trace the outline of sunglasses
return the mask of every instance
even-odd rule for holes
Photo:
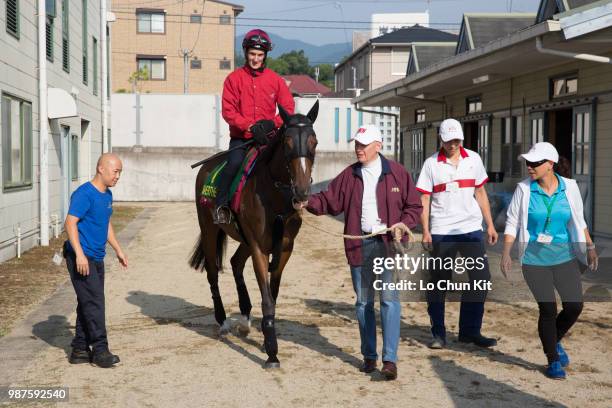
[[[526,166],[534,169],[542,165],[547,162],[549,161],[547,160],[543,160],[535,162],[527,161],[526,162]]]

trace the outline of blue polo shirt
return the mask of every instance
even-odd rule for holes
[[[68,214],[79,218],[77,225],[79,234],[79,238],[81,246],[85,255],[97,261],[104,260],[106,243],[108,238],[108,228],[112,211],[112,194],[109,188],[103,193],[98,190],[90,181],[78,187],[72,194]]]
[[[531,182],[527,229],[530,237],[522,262],[523,264],[541,266],[557,265],[572,260],[575,256],[570,241],[570,237],[567,225],[571,219],[571,209],[565,192],[566,186],[562,178],[556,175],[559,183],[557,190],[549,197],[535,180]],[[545,233],[553,237],[552,242],[548,244],[537,242],[537,238],[540,233]],[[547,205],[554,200],[550,217],[550,222],[544,231],[547,215]]]

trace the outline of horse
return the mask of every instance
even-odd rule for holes
[[[200,234],[189,261],[190,267],[206,272],[213,300],[215,318],[220,327],[221,336],[230,331],[231,327],[224,308],[219,289],[218,280],[228,235],[240,243],[230,262],[238,293],[241,316],[239,321],[243,334],[248,334],[252,306],[243,275],[244,264],[251,257],[262,300],[262,315],[261,328],[264,335],[264,347],[268,358],[264,365],[265,368],[279,368],[280,364],[275,326],[275,309],[283,271],[292,253],[295,238],[300,230],[302,221],[299,209],[304,206],[310,193],[312,181],[311,175],[318,141],[313,126],[318,114],[319,104],[318,99],[306,115],[299,114],[289,115],[279,104],[278,109],[284,124],[269,144],[261,149],[259,157],[242,191],[239,211],[231,224],[213,224],[212,210],[200,204],[198,199],[208,175],[223,159],[223,155],[213,157],[202,166],[198,173],[195,184],[196,203]]]

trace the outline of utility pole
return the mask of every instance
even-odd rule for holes
[[[187,49],[182,49],[179,54],[183,57],[184,65],[184,94],[188,94],[188,84],[189,80],[188,75],[188,69],[189,57],[192,53]]]

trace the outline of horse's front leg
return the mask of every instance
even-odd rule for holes
[[[271,293],[270,284],[268,277],[268,254],[262,253],[257,245],[252,248],[252,261],[260,291],[262,300],[262,331],[264,335],[264,345],[268,358],[264,365],[265,368],[280,368],[280,363],[277,357],[278,351],[278,347],[275,326],[275,302]]]
[[[278,295],[283,271],[292,253],[293,247],[293,242],[288,247],[284,248],[280,255],[279,261],[278,268],[270,273],[270,284],[272,297],[275,303],[277,299]]]

